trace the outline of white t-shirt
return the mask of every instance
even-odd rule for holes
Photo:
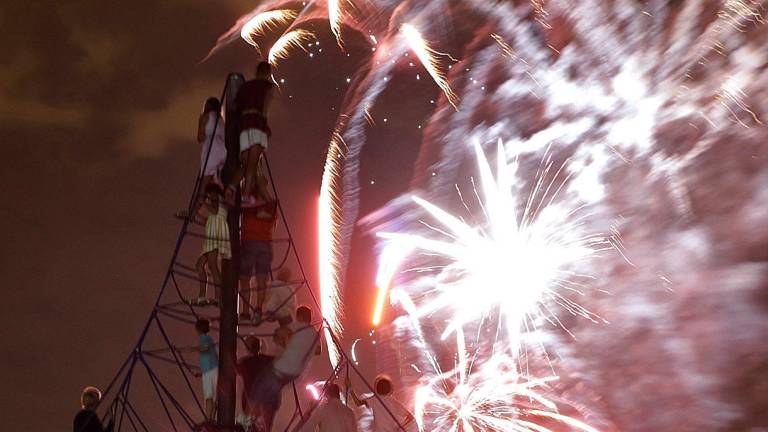
[[[315,354],[315,348],[320,339],[318,330],[306,323],[300,322],[294,322],[289,325],[293,333],[288,342],[284,351],[281,356],[274,361],[274,369],[280,373],[287,376],[296,377],[300,376],[306,369],[311,359]]]
[[[204,176],[216,175],[223,166],[226,160],[225,131],[224,121],[221,116],[216,113],[211,111],[208,115],[205,128],[205,136],[202,148],[200,165],[202,169],[205,164]],[[212,144],[209,156],[208,154],[208,148]],[[218,116],[218,124],[215,123]],[[213,143],[210,142],[213,135]],[[206,165],[206,156],[208,160]]]
[[[382,396],[380,394],[379,398],[372,396],[365,400],[372,414],[372,432],[401,432],[402,430],[398,424],[399,421],[407,431],[406,419],[410,416],[409,411],[396,399],[392,395]],[[397,422],[382,404],[386,404],[386,406],[397,419]]]
[[[292,286],[281,280],[275,280],[267,292],[268,297],[267,298],[264,305],[266,316],[274,312],[275,318],[288,317],[292,317],[293,312],[296,308],[296,301]]]
[[[342,403],[339,399],[331,398],[325,403],[317,408],[311,415],[308,421],[300,430],[300,432],[314,432],[316,427],[321,432],[357,432],[357,422],[353,411]]]

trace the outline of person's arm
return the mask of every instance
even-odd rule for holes
[[[351,380],[347,374],[347,376],[345,380],[345,385],[350,396],[351,396],[352,400],[355,404],[357,406],[367,405],[366,403],[357,396],[351,384]]]
[[[318,425],[322,422],[326,415],[325,405],[321,405],[312,413],[307,421],[297,432],[313,432]]]
[[[200,115],[198,123],[197,140],[200,144],[201,143],[205,140],[205,131],[207,120],[208,114],[209,113],[205,112]]]
[[[114,419],[112,418],[110,418],[106,427],[106,428],[103,429],[104,432],[113,432],[114,424]]]
[[[276,218],[277,210],[277,201],[271,201],[266,205],[259,209],[256,215],[257,219],[271,220]]]
[[[214,200],[208,199],[208,197],[206,197],[204,201],[204,205],[210,214],[216,214],[218,211],[218,199]]]
[[[272,102],[274,97],[275,85],[271,85],[273,86],[269,86],[267,90],[265,91],[263,112],[264,116],[268,118],[269,113],[271,105]]]

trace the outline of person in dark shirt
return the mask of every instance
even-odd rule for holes
[[[249,354],[241,358],[238,362],[236,369],[238,374],[242,377],[243,387],[241,401],[242,409],[244,413],[250,420],[252,425],[263,414],[263,407],[256,401],[249,401],[249,392],[259,378],[262,373],[270,367],[274,357],[272,356],[261,354],[261,341],[257,336],[250,335],[245,338],[245,344],[249,352]]]
[[[255,79],[247,81],[239,90],[234,103],[235,109],[239,114],[238,128],[239,132],[240,169],[227,189],[226,198],[230,203],[236,186],[244,177],[243,194],[243,206],[251,206],[256,204],[256,195],[258,194],[256,180],[259,161],[263,152],[268,149],[268,140],[271,135],[271,131],[268,124],[268,115],[275,88],[272,78],[271,65],[267,62],[260,62],[257,67]],[[266,190],[260,191],[262,195],[266,195]]]
[[[95,409],[101,398],[101,393],[96,387],[86,387],[83,391],[81,397],[81,409],[76,415],[73,422],[73,432],[112,432],[114,426],[114,422],[111,418],[105,429],[95,411]]]

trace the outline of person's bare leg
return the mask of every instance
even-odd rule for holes
[[[255,190],[256,195],[265,201],[273,201],[274,199],[268,188],[268,183],[265,176],[259,175],[256,180],[256,192]]]
[[[239,294],[240,302],[240,313],[246,313],[250,314],[250,306],[249,308],[250,300],[250,277],[240,277],[239,283],[240,291],[240,296]]]
[[[267,279],[267,275],[265,274],[263,275],[256,275],[257,293],[257,304],[256,308],[259,313],[263,313],[262,308],[266,298]]]
[[[256,179],[258,172],[258,165],[263,149],[262,145],[254,144],[253,146],[241,154],[241,159],[243,163],[245,171],[244,176],[245,179],[242,193],[244,197],[250,197],[254,196],[254,188],[256,185]],[[245,153],[245,158],[243,158],[243,153]]]
[[[206,399],[205,402],[205,407],[206,415],[207,419],[212,420],[213,420],[215,404],[214,403],[214,399]]]
[[[196,263],[196,269],[198,274],[199,288],[198,298],[202,298],[206,296],[207,280],[207,273],[205,269],[205,265],[207,261],[207,254],[202,254],[198,259]]]
[[[221,274],[219,269],[218,258],[218,250],[215,250],[206,254],[207,259],[208,267],[211,273],[214,285],[215,299],[220,302],[220,290],[222,283]]]

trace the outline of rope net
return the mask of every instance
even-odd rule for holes
[[[218,333],[219,308],[196,304],[190,294],[195,292],[203,282],[209,291],[222,288],[211,280],[201,280],[195,265],[190,265],[199,255],[201,241],[208,239],[195,214],[202,198],[203,177],[213,144],[216,129],[222,127],[217,116],[208,146],[208,153],[195,181],[188,203],[186,215],[179,217],[181,224],[173,252],[153,307],[135,344],[104,390],[97,412],[101,413],[102,423],[113,418],[115,431],[147,432],[157,430],[185,431],[200,430],[203,423],[212,424],[216,420],[207,418],[201,397],[199,378],[201,372],[189,342],[194,340],[194,323],[202,317],[211,322],[210,333]],[[243,350],[246,336],[255,336],[266,339],[272,336],[276,313],[305,290],[319,315],[320,303],[311,288],[294,242],[267,158],[263,154],[260,164],[260,171],[267,174],[272,194],[277,203],[277,215],[286,236],[272,240],[273,247],[278,246],[284,249],[274,255],[269,279],[274,281],[272,274],[291,264],[298,269],[299,277],[286,282],[293,293],[255,321],[240,320],[237,327],[238,349]],[[331,331],[324,319],[316,323],[329,330],[325,337],[330,337],[342,356],[342,361],[329,373],[320,393],[321,400],[328,385],[336,380],[346,371],[346,376],[356,374],[374,396],[378,398],[372,386],[348,357],[337,336]],[[302,409],[301,394],[294,381],[292,388],[294,408],[283,431],[296,430],[307,420],[309,413]],[[258,309],[247,297],[256,288],[238,290],[238,300],[252,314]],[[382,406],[403,431],[407,431],[383,401]],[[224,101],[229,80],[227,80],[219,100]],[[305,403],[305,408],[316,407],[316,403]]]

